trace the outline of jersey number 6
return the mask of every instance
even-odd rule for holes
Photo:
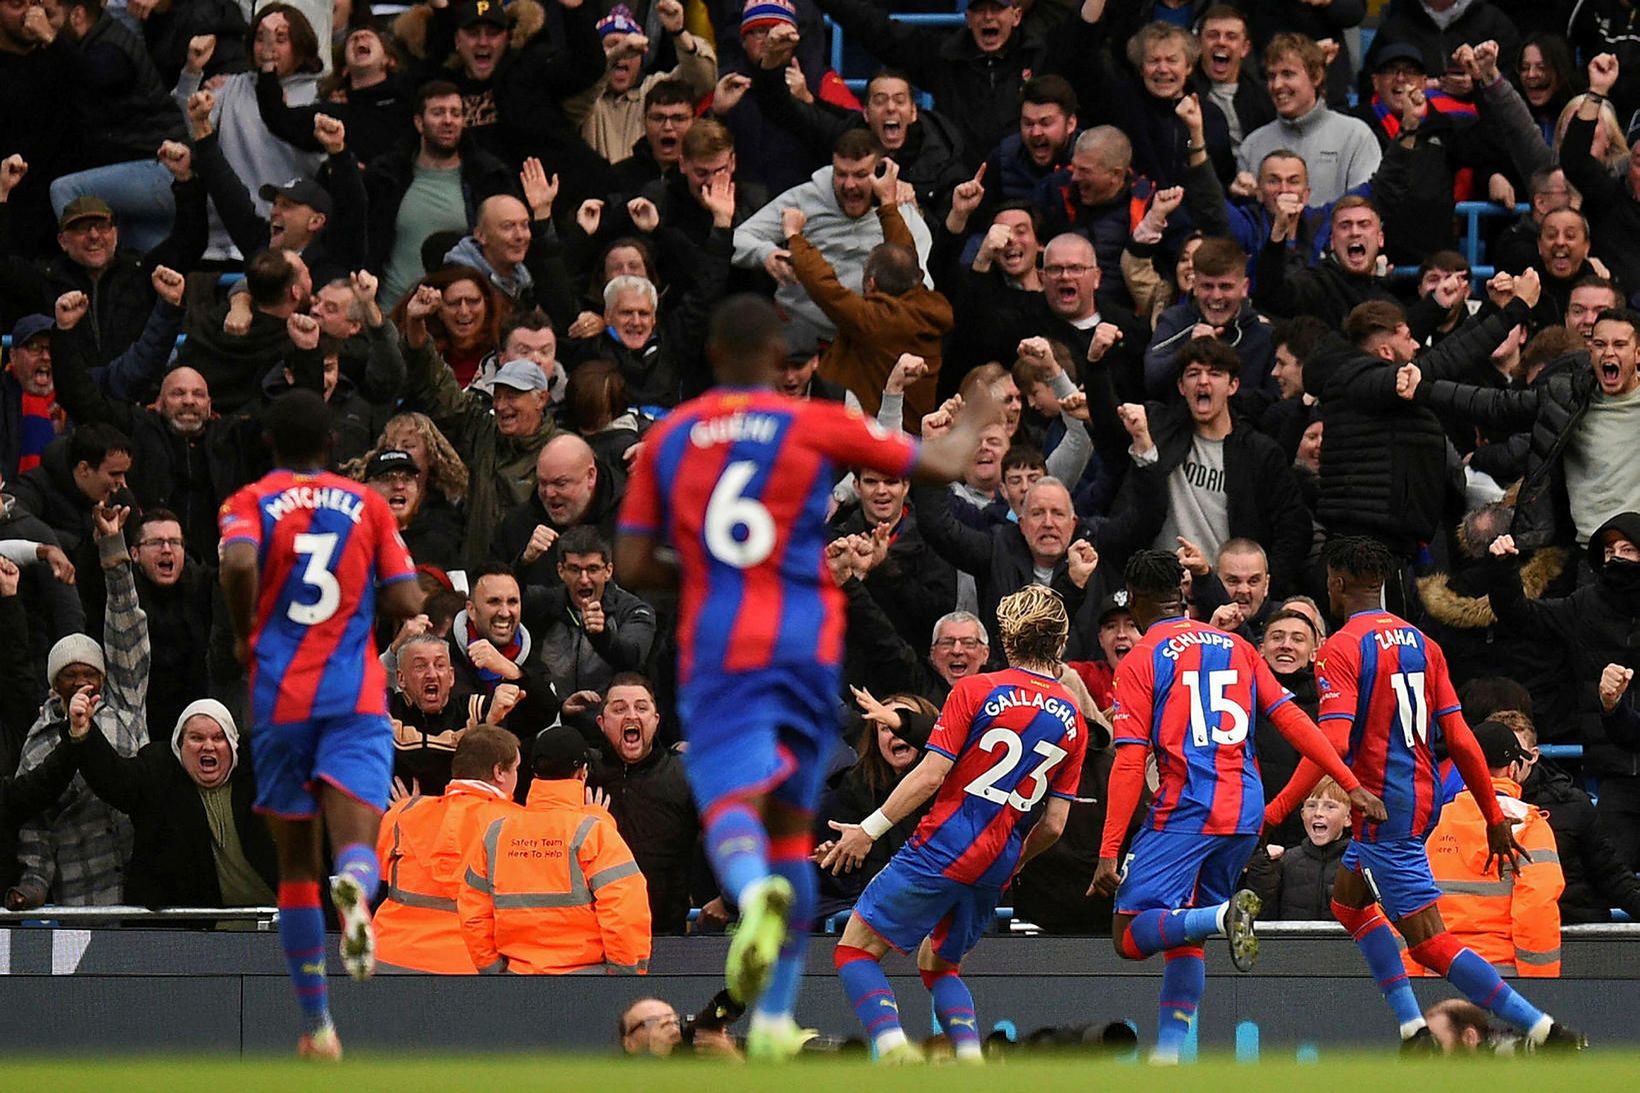
[[[776,538],[775,523],[767,508],[758,500],[741,496],[759,467],[754,461],[745,460],[728,464],[709,498],[704,520],[704,535],[707,548],[718,561],[738,569],[747,569],[762,563],[774,549]],[[733,533],[737,526],[745,529],[744,539],[737,539]]]
[[[999,725],[985,733],[977,744],[980,750],[993,753],[1000,745],[1004,750],[1004,756],[990,768],[967,785],[964,791],[996,804],[1006,804],[1023,813],[1027,812],[1043,799],[1049,788],[1049,773],[1068,755],[1066,751],[1047,741],[1039,741],[1032,750],[1034,754],[1042,756],[1044,760],[1024,777],[1031,781],[1029,794],[1022,797],[1017,788],[1011,792],[1002,791],[996,784],[1014,771],[1024,756],[1023,742],[1018,734]]]

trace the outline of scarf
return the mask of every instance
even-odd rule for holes
[[[1477,117],[1478,111],[1474,105],[1457,99],[1439,90],[1425,91],[1428,110],[1456,117]],[[1401,118],[1384,104],[1379,96],[1375,94],[1370,103],[1375,116],[1392,143],[1398,138],[1401,127]],[[1464,167],[1454,172],[1454,202],[1469,201],[1474,195],[1474,173],[1472,168]]]
[[[498,648],[499,652],[508,659],[516,663],[522,650],[522,643],[519,630],[515,630],[513,637],[506,645]],[[491,692],[503,680],[499,674],[488,669],[475,667],[475,671]],[[464,646],[479,640],[483,637],[477,631],[471,620],[467,619],[465,623],[466,640]]]
[[[19,474],[39,465],[43,449],[56,437],[63,419],[63,413],[57,405],[54,395],[42,396],[24,392],[21,396],[21,415],[19,431]]]

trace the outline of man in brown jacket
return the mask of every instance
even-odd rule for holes
[[[828,261],[802,234],[807,218],[801,210],[789,207],[782,210],[782,226],[795,275],[808,294],[837,327],[837,337],[821,356],[821,376],[853,391],[867,416],[876,415],[886,381],[902,353],[914,354],[927,361],[927,374],[904,392],[907,430],[914,430],[921,417],[935,409],[937,378],[941,362],[941,338],[954,324],[949,300],[925,286],[913,237],[899,210],[899,168],[891,159],[883,159],[881,174],[873,177],[871,185],[878,204],[877,213],[885,242],[874,248],[867,259],[859,293],[842,285]]]

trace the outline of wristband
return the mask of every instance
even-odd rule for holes
[[[862,831],[874,842],[889,830],[893,825],[880,808],[879,808],[863,820],[860,825]]]

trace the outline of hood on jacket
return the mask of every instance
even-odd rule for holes
[[[1463,587],[1470,583],[1465,572],[1449,574],[1437,572],[1418,578],[1416,582],[1420,598],[1430,616],[1445,625],[1458,629],[1482,629],[1495,625],[1497,621],[1484,588],[1475,595],[1466,594]],[[1530,600],[1540,599],[1551,584],[1563,574],[1568,555],[1564,548],[1552,547],[1536,551],[1520,568],[1520,579],[1525,596]]]
[[[1607,540],[1615,536],[1625,539],[1640,549],[1640,512],[1628,511],[1613,516],[1600,526],[1589,538],[1587,547],[1591,568],[1598,574],[1607,566],[1603,555]]]
[[[484,255],[481,246],[472,234],[464,237],[444,255],[444,263],[465,265],[480,271],[507,296],[515,297],[533,284],[533,278],[523,262],[517,265],[511,275],[504,275],[495,270]]]
[[[181,740],[185,724],[195,716],[204,715],[215,721],[221,727],[228,742],[230,753],[228,777],[232,775],[237,766],[239,751],[239,731],[233,716],[223,704],[213,699],[206,698],[194,701],[181,711],[171,734],[171,751],[181,763]]]

